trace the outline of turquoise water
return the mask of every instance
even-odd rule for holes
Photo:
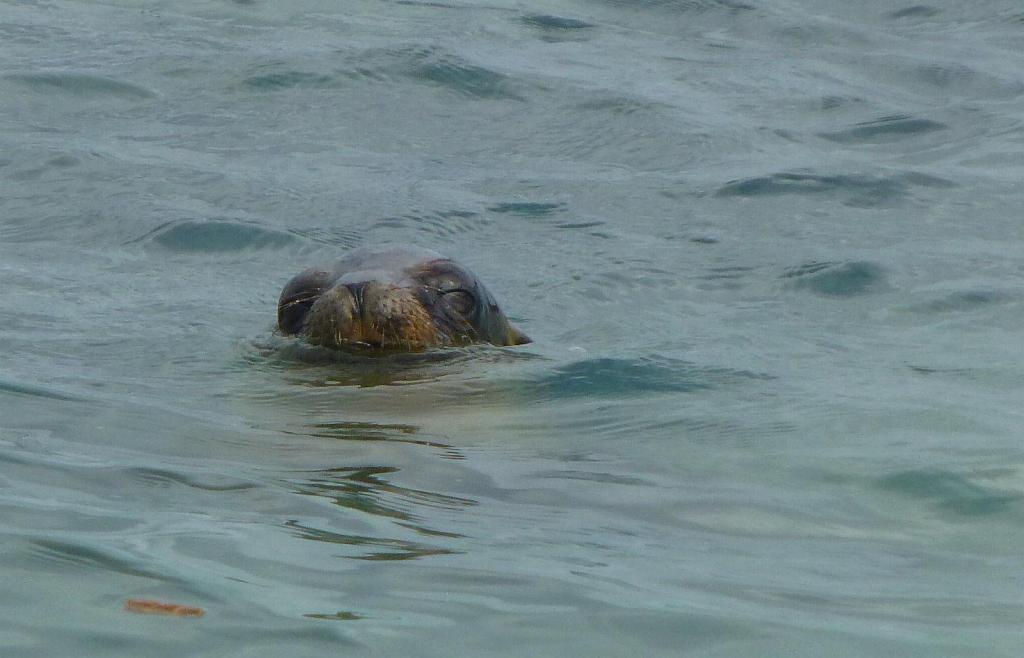
[[[1024,10],[1019,2],[658,1],[464,2],[66,2],[0,4],[0,592],[0,647],[15,656],[838,656],[1019,657],[1024,636],[1024,361],[1021,348],[1024,322]],[[363,244],[414,242],[454,256],[477,273],[534,344],[373,359],[323,353],[273,334],[278,291],[295,272]],[[133,615],[122,608],[133,597],[203,607],[203,619]]]

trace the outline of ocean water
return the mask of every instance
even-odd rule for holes
[[[15,656],[783,656],[1020,657],[1024,643],[1024,7],[1017,1],[740,0],[128,1],[43,0],[0,3],[0,654]],[[381,358],[328,354],[274,334],[277,293],[295,272],[363,244],[409,242],[451,254],[476,272],[534,344]],[[131,614],[124,602],[142,598],[204,608],[200,620]]]

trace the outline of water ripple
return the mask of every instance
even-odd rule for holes
[[[930,301],[912,305],[906,308],[913,312],[927,314],[938,314],[964,312],[971,312],[997,305],[1021,301],[1021,295],[1001,290],[966,290],[952,292],[941,298]]]
[[[12,74],[3,77],[9,80],[22,84],[42,93],[62,92],[76,95],[98,97],[115,97],[141,99],[151,99],[158,96],[155,92],[138,85],[107,77],[88,74],[70,73],[33,73],[29,74]]]
[[[556,202],[539,202],[514,201],[510,202],[504,202],[495,204],[487,208],[489,211],[501,214],[511,214],[526,218],[537,218],[547,216],[565,210],[565,204]]]
[[[677,392],[694,392],[747,381],[771,379],[770,376],[752,372],[702,366],[672,359],[656,358],[623,359],[618,358],[597,358],[572,363],[558,368],[551,374],[536,382],[537,394],[559,399],[586,396],[638,396],[643,394]]]
[[[441,211],[413,212],[403,215],[384,218],[375,222],[372,228],[397,231],[407,236],[410,230],[422,233],[432,237],[449,238],[455,237],[478,230],[487,224],[486,218],[476,212],[464,210],[445,210]]]
[[[346,466],[317,471],[308,479],[292,482],[297,493],[327,498],[341,507],[377,516],[401,520],[408,522],[415,521],[418,517],[410,510],[420,506],[425,506],[451,510],[458,510],[476,505],[474,500],[422,490],[403,487],[390,483],[385,476],[397,473],[401,469],[391,466]]]
[[[783,278],[792,279],[795,287],[809,290],[822,295],[833,297],[850,297],[878,291],[886,287],[884,269],[874,263],[858,261],[844,263],[824,262],[808,263],[792,269],[783,274]]]
[[[894,19],[917,18],[926,18],[934,16],[940,13],[939,9],[931,6],[923,5],[913,5],[902,9],[893,11],[887,14],[888,17]]]
[[[413,78],[445,88],[472,99],[511,100],[521,101],[525,99],[514,90],[514,86],[507,76],[493,70],[467,62],[458,57],[448,54],[431,51],[420,51],[412,54],[409,60],[408,75]]]
[[[753,11],[758,8],[753,5],[733,0],[603,0],[611,5],[620,5],[635,10],[643,10],[658,9],[684,13],[701,13],[717,11],[742,12]]]
[[[295,235],[266,228],[253,223],[224,220],[183,220],[164,224],[132,242],[149,241],[169,250],[180,252],[220,252],[250,249],[278,248],[295,242]]]
[[[994,489],[977,484],[967,477],[953,472],[937,470],[909,470],[885,476],[877,481],[877,487],[885,491],[931,502],[938,510],[952,515],[969,517],[986,516],[1021,509],[1024,494]]]
[[[441,450],[441,456],[450,459],[462,460],[464,456],[456,447],[437,439],[419,436],[420,428],[415,425],[374,423],[351,421],[339,421],[310,424],[302,434],[313,437],[345,441],[382,441],[437,448]],[[287,434],[301,434],[291,430],[281,430]]]
[[[770,175],[730,181],[721,186],[716,192],[716,197],[752,197],[782,195],[818,195],[839,197],[846,206],[869,207],[902,201],[909,196],[911,186],[940,187],[952,187],[955,183],[934,177],[911,172],[885,176],[871,176],[859,174],[822,175],[818,174],[784,172]]]
[[[258,488],[261,485],[251,482],[246,482],[225,476],[207,476],[207,481],[200,480],[196,477],[170,470],[147,467],[135,467],[125,469],[125,474],[146,484],[163,486],[170,485],[182,485],[196,489],[217,492],[240,491]]]
[[[471,62],[459,55],[436,46],[422,46],[417,45],[403,48],[366,50],[351,59],[351,64],[341,72],[348,77],[373,82],[390,81],[402,78],[449,91],[465,99],[474,100],[524,100],[524,86],[518,81],[498,71]]]
[[[180,582],[180,579],[170,577],[140,566],[137,560],[126,557],[78,543],[48,539],[31,540],[31,552],[38,558],[47,562],[91,571],[96,570],[111,572],[168,582]]]
[[[867,122],[861,123],[850,129],[827,133],[818,133],[822,137],[838,143],[872,143],[889,142],[947,129],[947,125],[927,119],[915,118],[904,115],[894,115]]]
[[[593,25],[582,20],[544,14],[531,14],[520,18],[521,23],[536,32],[540,40],[551,43],[564,42],[583,42],[590,38]]]
[[[376,550],[346,555],[350,559],[377,561],[389,561],[418,559],[431,556],[460,554],[462,551],[434,546],[414,541],[339,533],[303,525],[295,521],[289,521],[285,525],[297,537],[307,540],[360,548],[369,547]]]
[[[87,398],[74,395],[52,387],[14,381],[4,379],[0,379],[0,395],[7,394],[23,395],[65,401],[87,401]]]
[[[312,89],[317,88],[327,88],[337,86],[338,82],[333,76],[317,73],[298,71],[284,71],[279,72],[256,75],[245,78],[244,84],[254,89],[264,91],[298,88]]]

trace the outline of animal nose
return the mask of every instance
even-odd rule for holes
[[[336,285],[323,293],[310,309],[306,326],[307,339],[312,343],[329,346],[337,346],[347,342],[358,342],[362,340],[362,331],[361,310],[357,303],[355,291],[346,285]]]
[[[351,295],[354,303],[356,317],[362,317],[365,307],[365,302],[367,282],[355,282],[353,283],[346,283],[342,286],[347,289]]]

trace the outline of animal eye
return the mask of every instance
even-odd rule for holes
[[[310,309],[319,297],[322,291],[318,288],[310,291],[303,291],[289,297],[284,297],[279,301],[278,312],[278,323],[281,330],[288,334],[294,334],[299,333]]]
[[[472,293],[467,290],[460,288],[443,290],[439,293],[449,305],[457,312],[464,316],[469,315],[474,309],[476,305],[476,301]]]

